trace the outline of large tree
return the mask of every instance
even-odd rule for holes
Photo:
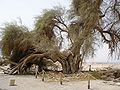
[[[35,25],[35,29],[30,32],[23,31],[24,28],[12,25],[13,28],[8,28],[8,26],[5,27],[5,34],[3,34],[3,40],[2,38],[3,44],[3,54],[6,53],[6,55],[10,56],[15,58],[15,55],[19,55],[16,53],[21,51],[20,50],[25,53],[16,61],[19,64],[13,69],[11,73],[13,73],[16,69],[22,72],[25,68],[26,66],[30,68],[31,64],[35,64],[39,65],[39,68],[43,67],[47,65],[45,62],[49,59],[53,61],[54,62],[58,61],[62,64],[63,73],[67,73],[66,74],[78,72],[82,63],[85,58],[86,57],[93,56],[95,53],[96,43],[99,47],[99,43],[101,46],[103,42],[104,43],[108,44],[111,55],[115,53],[118,57],[119,59],[120,51],[120,30],[119,26],[120,22],[120,13],[119,15],[120,9],[119,0],[73,0],[72,3],[70,10],[66,11],[65,9],[58,7],[52,8],[54,9],[44,10],[43,14],[37,17],[36,16]],[[60,50],[66,45],[63,45],[69,42],[69,46],[63,51]],[[20,33],[22,28],[22,33],[19,34]],[[14,45],[14,48],[10,47]],[[32,51],[31,50],[33,51],[28,53],[28,51]],[[11,32],[12,31],[16,32],[15,33]],[[17,35],[14,34],[19,33]],[[97,42],[101,41],[101,43]],[[6,33],[8,32],[9,34]],[[19,37],[20,34],[20,39]],[[25,37],[28,36],[30,37]],[[12,38],[7,38],[10,37]],[[15,43],[10,43],[13,42]]]
[[[112,56],[115,52],[115,54],[119,59],[120,51],[120,31],[119,27],[120,21],[120,7],[118,3],[120,3],[120,1],[118,0],[109,0],[111,1],[103,0],[73,0],[72,5],[70,17],[71,20],[72,18],[72,21],[70,25],[70,29],[68,30],[69,34],[71,37],[71,41],[73,41],[73,43],[71,49],[70,49],[73,54],[72,64],[74,67],[74,61],[75,63],[75,67],[77,68],[79,64],[78,63],[79,59],[83,60],[84,56],[89,56],[94,54],[95,47],[94,46],[95,43],[98,43],[98,40],[102,39],[102,42],[108,44],[109,46],[110,52]],[[77,61],[76,60],[75,61],[76,57],[78,57]],[[80,55],[80,59],[78,56]],[[78,71],[78,70],[79,69],[75,70]]]

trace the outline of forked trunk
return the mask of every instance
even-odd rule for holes
[[[63,72],[63,73],[68,74],[72,74],[78,72],[79,70],[80,60],[81,62],[80,56],[76,55],[75,58],[71,53],[66,60],[61,60],[61,62],[60,62],[62,66]]]

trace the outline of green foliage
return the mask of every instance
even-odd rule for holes
[[[116,5],[118,4],[116,3],[120,2],[116,0],[115,1],[111,0],[110,1],[104,0],[73,0],[72,4],[73,8],[72,6],[73,11],[76,15],[77,17],[78,15],[83,24],[82,27],[82,29],[84,33],[82,33],[80,37],[82,37],[82,36],[87,39],[86,35],[89,39],[89,34],[95,30],[95,32],[99,32],[100,34],[97,33],[99,37],[100,35],[101,33],[102,41],[102,42],[108,44],[108,45],[110,52],[111,56],[113,55],[115,56],[116,54],[119,60],[120,50],[119,46],[120,36],[120,32],[119,34],[120,30],[118,28],[120,21],[120,16],[119,18],[120,11],[119,13],[120,7]],[[109,2],[109,5],[104,3],[104,1]]]
[[[69,31],[68,32],[71,39],[73,43],[75,42],[78,37],[80,33],[80,26],[78,22],[74,23],[69,26]]]
[[[50,10],[46,10],[42,13],[45,13],[41,16],[36,17],[35,25],[35,29],[38,30],[42,30],[46,27],[47,27],[55,22],[53,20],[55,17],[55,12],[52,10],[48,11]]]
[[[50,39],[55,36],[54,31],[53,32],[54,27],[60,23],[59,19],[62,15],[63,13],[63,9],[59,7],[55,7],[55,9],[53,9],[43,10],[43,14],[39,16],[38,15],[35,19],[35,30],[37,33],[38,34],[44,36],[46,36]]]
[[[29,49],[33,48],[33,44],[32,46],[30,39],[28,38],[30,38],[30,34],[27,28],[26,27],[21,25],[22,26],[20,26],[15,23],[7,23],[3,29],[2,39],[1,43],[2,41],[2,52],[3,56],[10,57],[11,60],[14,61],[19,62],[19,61],[23,56],[27,55],[29,51],[28,49]]]
[[[23,40],[26,35],[28,31],[26,27],[22,26],[18,26],[17,24],[13,23],[9,23],[5,24],[5,27],[3,28],[2,41],[2,51],[3,55],[7,56],[11,56],[9,55],[13,52],[11,51],[16,48],[19,44],[21,40]]]
[[[96,35],[94,33],[90,33],[92,34],[89,34],[89,38],[86,39],[83,44],[81,50],[81,54],[83,57],[84,58],[89,57],[87,58],[91,57],[94,57],[96,49],[95,45],[96,47],[96,41],[98,40]]]
[[[61,13],[60,9],[51,9],[49,10],[44,10],[42,15],[39,16],[35,18],[36,20],[35,19],[35,24],[34,37],[33,42],[36,47],[37,50],[48,51],[49,49],[53,49],[57,47],[55,40],[56,39],[55,36],[54,30],[55,26],[60,22],[57,21],[59,17],[61,14]]]
[[[46,51],[50,46],[51,49],[51,47],[54,43],[53,37],[55,36],[54,33],[53,29],[55,24],[55,22],[53,20],[55,16],[55,15],[56,14],[51,11],[45,11],[45,13],[41,16],[36,17],[36,19],[35,23],[36,21],[35,26],[34,37],[33,42],[36,47],[37,51],[38,50]]]
[[[81,17],[79,18],[83,19],[81,20],[85,22],[84,23],[85,29],[90,29],[88,30],[93,29],[94,25],[98,23],[99,17],[99,15],[100,11],[99,13],[100,6],[102,1],[100,0],[93,1],[89,0],[73,0],[73,2],[72,3],[74,4],[72,4],[74,9],[74,12],[79,16]]]

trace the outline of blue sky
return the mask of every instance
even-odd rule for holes
[[[2,27],[5,22],[10,22],[15,20],[18,21],[20,20],[17,18],[21,18],[22,20],[22,24],[25,25],[31,29],[32,29],[32,28],[34,24],[34,17],[41,14],[41,13],[43,9],[52,8],[54,6],[60,5],[64,6],[68,8],[70,5],[71,0],[0,0],[0,27]],[[90,61],[97,62],[95,61],[100,62],[101,62],[105,61],[104,62],[108,61],[108,50],[106,48],[108,47],[105,45],[104,45],[102,50],[102,48],[95,53],[97,54],[95,58],[90,59]]]

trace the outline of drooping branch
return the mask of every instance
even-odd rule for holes
[[[115,2],[113,6],[114,13],[115,12],[116,12],[119,19],[120,21],[120,13],[118,9],[115,7],[117,7],[119,2],[117,1],[119,0],[115,0]]]
[[[111,29],[110,30],[106,30],[106,31],[99,27],[95,27],[96,30],[100,32],[101,36],[102,36],[104,41],[108,43],[106,44],[108,44],[110,49],[111,49],[111,54],[116,51],[116,49],[119,49],[120,36],[120,32],[119,31],[115,31]],[[106,35],[104,34],[108,34],[109,36],[109,37]],[[114,24],[114,23],[113,22],[113,24]],[[108,40],[108,38],[109,38],[109,39]],[[119,51],[120,50],[118,50],[118,51]]]

